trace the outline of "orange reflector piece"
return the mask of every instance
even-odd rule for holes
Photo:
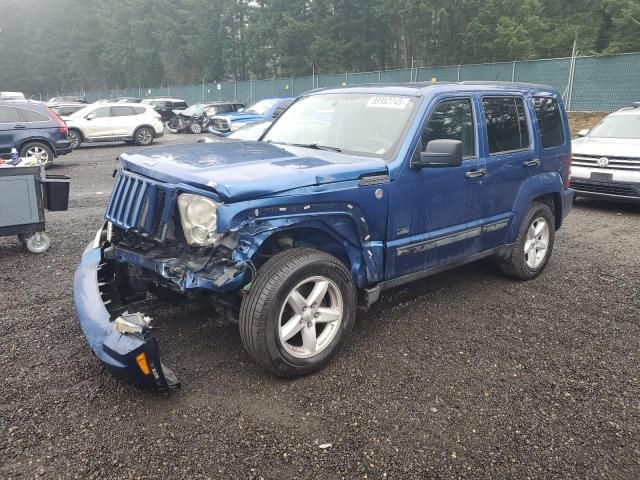
[[[144,375],[148,375],[152,372],[151,371],[148,364],[147,358],[145,353],[143,352],[135,357],[135,359],[140,369]]]

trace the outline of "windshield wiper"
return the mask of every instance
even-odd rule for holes
[[[297,144],[288,144],[291,146],[306,148],[308,148],[318,150],[329,151],[338,152],[338,153],[342,151],[340,148],[336,147],[327,146],[321,145],[317,143],[303,144],[299,144],[295,143]]]

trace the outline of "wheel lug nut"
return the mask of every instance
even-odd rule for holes
[[[303,313],[304,312],[308,309],[307,308],[306,306],[302,308]]]
[[[321,315],[320,314],[316,312],[314,315],[315,318],[317,318]]]

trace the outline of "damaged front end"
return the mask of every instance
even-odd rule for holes
[[[144,299],[143,295],[137,292],[121,288],[117,272],[118,267],[116,262],[104,260],[104,233],[101,229],[92,244],[88,246],[83,255],[81,263],[76,272],[74,280],[74,298],[78,317],[88,343],[96,356],[117,376],[131,383],[151,389],[166,390],[177,388],[180,384],[173,371],[161,362],[157,340],[152,332],[149,318],[140,312],[131,313],[123,310],[124,305]]]

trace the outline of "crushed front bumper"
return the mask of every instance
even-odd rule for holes
[[[88,343],[95,355],[114,375],[131,383],[144,387],[159,390],[167,390],[179,387],[179,382],[172,370],[161,363],[157,340],[148,326],[135,333],[119,333],[116,328],[117,315],[112,315],[105,304],[102,289],[111,287],[99,281],[99,271],[105,267],[102,256],[102,247],[100,243],[101,232],[99,232],[95,242],[88,246],[83,255],[81,263],[76,272],[74,280],[74,299],[78,318]]]

